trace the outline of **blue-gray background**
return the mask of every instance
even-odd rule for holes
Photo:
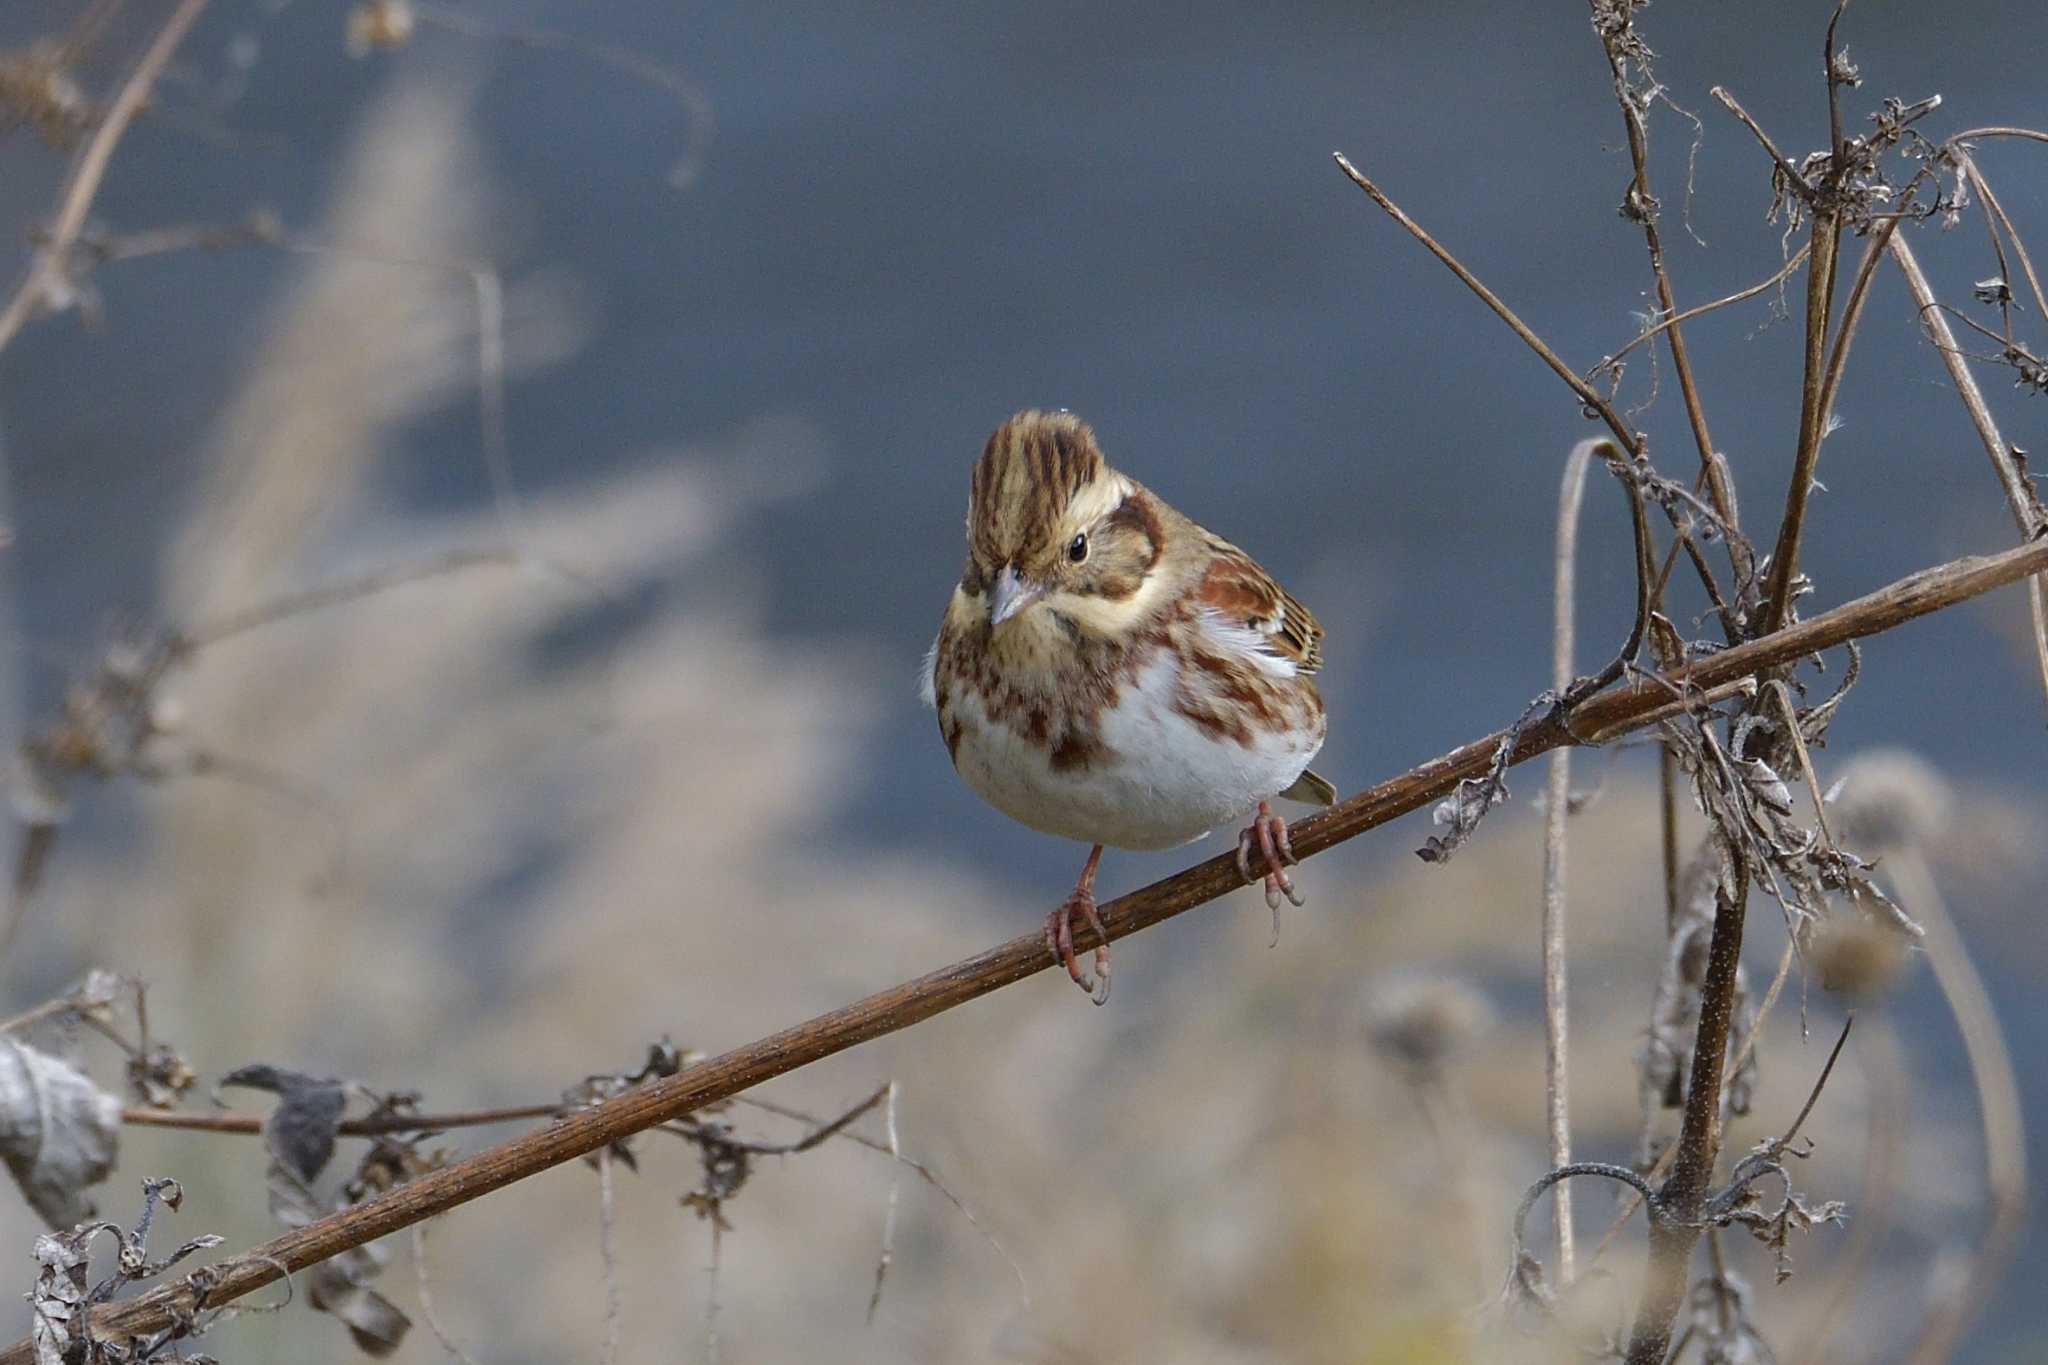
[[[526,5],[489,13],[618,45],[685,72],[710,100],[716,124],[694,183],[672,190],[662,174],[689,136],[674,98],[570,55],[424,30],[399,57],[341,58],[339,5],[220,2],[200,25],[159,105],[124,143],[95,212],[112,227],[235,220],[260,203],[301,224],[317,212],[355,114],[403,64],[481,73],[473,116],[510,210],[485,245],[509,272],[569,265],[595,300],[591,344],[511,389],[514,475],[528,496],[610,477],[667,442],[713,441],[766,411],[814,423],[829,451],[819,488],[763,508],[707,574],[763,595],[774,636],[860,641],[904,676],[830,825],[837,841],[973,860],[1013,884],[1052,890],[1071,874],[1075,851],[1009,826],[958,789],[908,685],[956,569],[966,467],[992,423],[1020,405],[1070,406],[1094,422],[1113,460],[1257,554],[1331,626],[1331,741],[1319,767],[1349,791],[1505,722],[1547,679],[1551,516],[1562,453],[1589,429],[1559,384],[1472,297],[1341,177],[1328,154],[1344,150],[1575,363],[1586,366],[1640,329],[1647,275],[1640,234],[1616,214],[1628,161],[1604,63],[1580,5],[816,6]],[[151,612],[155,563],[193,479],[196,442],[263,336],[249,327],[296,262],[227,252],[102,271],[108,319],[96,332],[63,318],[33,327],[0,361],[19,615],[28,639],[87,648],[110,611]],[[1996,484],[1891,276],[1883,276],[1856,352],[1802,560],[1829,605],[1925,564],[2011,540]],[[1641,16],[1671,98],[1705,121],[1692,197],[1682,190],[1693,130],[1667,109],[1655,114],[1655,172],[1682,305],[1768,275],[1780,258],[1761,152],[1706,94],[1725,84],[1795,156],[1825,140],[1819,49],[1828,6],[1755,2],[1650,8]],[[1877,641],[1836,743],[1911,745],[1967,781],[2037,793],[2045,716],[2011,592]],[[1985,2],[1943,7],[1864,0],[1844,24],[1867,84],[1845,97],[1858,117],[1884,95],[1946,97],[1927,129],[2048,122],[2036,5]],[[1766,542],[1782,494],[1797,403],[1797,328],[1755,300],[1689,328],[1715,439],[1735,468],[1746,526]],[[427,510],[486,501],[470,400],[459,392],[410,428],[389,492]],[[1959,910],[1991,942],[1990,985],[2019,1041],[2038,1031],[2037,873]],[[1590,665],[1624,629],[1631,587],[1618,497],[1590,490],[1581,659]],[[63,164],[19,130],[0,145],[1,214],[14,241],[43,210]],[[2025,1249],[1970,1359],[2048,1330],[2039,1242]],[[2014,143],[1985,151],[2006,206],[2048,255],[2048,159]],[[1914,237],[1949,298],[1992,270],[1977,219]],[[1670,473],[1694,467],[1675,383],[1660,356],[1661,396],[1638,417]],[[58,27],[71,7],[39,2],[0,18],[8,42]],[[1990,374],[2015,442],[2042,445],[2042,401],[2014,401]],[[238,34],[261,43],[244,92],[223,102],[216,88]],[[102,43],[100,74],[118,72],[152,6],[139,5]],[[2020,1042],[2030,1112],[2048,1114],[2048,1073]],[[1404,858],[1421,833],[1411,822],[1354,859]],[[1171,869],[1174,857],[1117,860],[1113,886]],[[1944,1032],[1910,1040],[1922,1066],[1956,1065]],[[1649,395],[1650,357],[1636,353],[1624,397]],[[1497,929],[1534,945],[1533,921]]]

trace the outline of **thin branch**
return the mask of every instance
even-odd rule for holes
[[[1714,86],[1709,93],[1719,102],[1751,132],[1774,162],[1787,187],[1796,191],[1805,188],[1805,181],[1799,170],[1784,155],[1757,121],[1742,107],[1725,87]]]
[[[1058,965],[1035,929],[989,950],[568,1114],[541,1129],[468,1156],[301,1228],[293,1229],[215,1268],[207,1304],[223,1306],[289,1273],[341,1253],[826,1057],[918,1023]],[[1595,730],[1624,726],[1666,705],[1671,691],[1710,688],[1786,665],[1808,654],[1880,632],[2048,569],[2048,540],[1932,567],[1773,634],[1702,658],[1657,680],[1635,680],[1585,701],[1573,714]],[[1506,734],[1498,731],[1402,773],[1297,823],[1289,833],[1297,857],[1310,857],[1451,794],[1459,782],[1487,772]],[[1121,939],[1243,887],[1234,852],[1226,852],[1100,907],[1109,940]],[[101,1335],[123,1336],[161,1330],[194,1304],[193,1285],[182,1281],[105,1308],[94,1319]],[[1553,715],[1525,730],[1510,757],[1520,763],[1571,740],[1562,717]],[[25,1339],[0,1352],[0,1365],[33,1365],[34,1346]],[[1096,936],[1086,928],[1076,935],[1077,948],[1093,948]]]
[[[1612,26],[1598,26],[1623,116],[1634,174],[1624,199],[1623,214],[1639,224],[1644,233],[1660,314],[1672,320],[1665,333],[1701,464],[1701,474],[1717,514],[1725,525],[1735,528],[1734,494],[1727,482],[1725,465],[1716,458],[1683,334],[1677,323],[1677,309],[1657,222],[1657,202],[1649,187],[1647,160],[1648,129],[1643,107],[1630,85],[1624,65],[1624,44],[1632,41],[1631,6],[1624,4],[1611,11],[1615,21]],[[1730,535],[1726,546],[1738,578],[1744,577],[1736,538]]]
[[[1660,743],[1658,747],[1659,765],[1659,804],[1662,864],[1665,899],[1667,936],[1676,924],[1679,913],[1679,876],[1678,821],[1676,795],[1676,758],[1669,743]]]
[[[613,1365],[617,1361],[621,1330],[622,1309],[614,1231],[614,1193],[613,1148],[608,1145],[597,1149],[595,1156],[599,1188],[599,1247],[605,1296],[605,1325],[600,1357],[601,1365]]]
[[[1571,1165],[1569,1109],[1566,914],[1565,886],[1570,782],[1570,746],[1561,746],[1550,753],[1545,811],[1541,931],[1546,1077],[1546,1118],[1551,1168]],[[1580,441],[1568,455],[1560,489],[1554,558],[1552,688],[1562,698],[1574,680],[1575,571],[1581,508],[1590,461],[1596,452],[1613,447],[1601,437]],[[1557,1279],[1567,1285],[1575,1277],[1570,1185],[1560,1180],[1554,1186]]]
[[[1913,298],[1918,314],[1931,336],[1999,481],[2022,538],[2035,539],[2048,530],[2041,506],[2013,447],[2004,439],[1984,397],[1907,239],[1895,233],[1888,246]],[[2028,580],[2029,603],[2035,638],[2037,666],[2041,672],[2044,694],[2048,694],[2048,600],[2040,577]]]
[[[389,1113],[342,1120],[335,1130],[339,1136],[372,1136],[397,1133],[420,1133],[554,1117],[563,1108],[559,1102],[436,1114]],[[123,1124],[260,1136],[267,1119],[257,1114],[188,1112],[146,1107],[132,1107],[121,1110]]]
[[[1833,208],[1817,200],[1812,212],[1799,435],[1779,533],[1772,555],[1761,630],[1774,631],[1789,618],[1798,571],[1798,560],[1807,507],[1828,418],[1823,405],[1841,218]]]
[[[148,98],[159,76],[204,9],[208,0],[180,0],[108,107],[72,170],[61,197],[47,244],[36,254],[22,282],[0,315],[0,350],[4,350],[34,313],[62,283],[69,271],[71,249],[82,230],[117,145]]]
[[[1677,325],[1754,297],[1782,283],[1806,261],[1810,252],[1810,244],[1803,243],[1777,272],[1762,281],[1720,298],[1665,317],[1639,334],[1595,367],[1595,372],[1617,361],[1634,349]]]
[[[1777,1151],[1789,1149],[1807,1118],[1811,1115],[1847,1041],[1856,1016],[1853,1010],[1846,1015],[1840,1032],[1804,1104],[1785,1133],[1770,1140],[1768,1147]]]
[[[871,1325],[881,1302],[886,1276],[893,1260],[901,1182],[900,1166],[905,1162],[900,1148],[896,1083],[892,1080],[886,1087],[885,1130],[889,1155],[899,1168],[892,1173],[886,1208],[883,1233],[876,1266],[874,1281],[866,1312],[866,1322]]]
[[[2025,139],[2048,143],[2048,132],[2027,128],[2003,126],[1989,126],[1966,130],[1955,135],[1949,140],[1954,143],[1962,143],[1982,138],[1999,137]]]
[[[1629,429],[1612,407],[1513,312],[1510,308],[1451,253],[1340,153],[1332,153],[1340,170],[1460,279],[1575,392],[1589,414],[1599,416],[1630,455],[1642,455],[1641,438]]]

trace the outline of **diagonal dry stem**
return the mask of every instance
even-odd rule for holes
[[[1340,170],[1460,279],[1575,392],[1588,412],[1601,418],[1629,454],[1639,456],[1643,453],[1640,438],[1628,428],[1609,403],[1557,355],[1555,351],[1519,318],[1500,298],[1448,250],[1340,153],[1332,153]]]
[[[1887,245],[1906,283],[1923,324],[1931,336],[1998,479],[2022,537],[2035,540],[2048,530],[2039,503],[2013,447],[2005,440],[1983,394],[1908,240],[1896,233]],[[2048,601],[2039,577],[2028,580],[2029,603],[2044,694],[2048,694]]]
[[[322,1261],[828,1056],[895,1032],[1058,965],[1035,930],[986,951],[561,1117],[547,1126],[456,1161],[357,1205],[289,1232],[211,1268],[207,1304],[222,1307],[292,1272]],[[1656,680],[1635,680],[1585,701],[1572,714],[1592,732],[1639,724],[1679,692],[1705,690],[1768,672],[1817,651],[1890,629],[2048,569],[2048,540],[1991,555],[1961,559],[1926,569],[1771,635],[1705,657]],[[1487,773],[1507,731],[1484,736],[1366,790],[1294,825],[1290,841],[1297,856],[1305,859],[1445,797],[1463,780]],[[1231,851],[1101,906],[1107,940],[1119,939],[1212,901],[1243,885]],[[194,1308],[196,1290],[188,1278],[96,1312],[92,1326],[101,1336],[122,1337],[160,1330]],[[1520,763],[1571,740],[1562,717],[1553,715],[1525,730],[1510,757]],[[34,1365],[34,1346],[25,1339],[0,1352],[0,1365]],[[1093,948],[1094,933],[1076,934],[1077,948]]]

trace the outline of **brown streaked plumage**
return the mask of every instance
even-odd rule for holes
[[[1239,842],[1239,863],[1249,882],[1263,877],[1277,935],[1280,898],[1300,901],[1285,867],[1292,861],[1284,824],[1268,807],[1276,795],[1327,806],[1335,789],[1306,768],[1326,732],[1324,709],[1311,675],[1321,666],[1321,629],[1311,613],[1242,551],[1196,524],[1106,462],[1091,428],[1070,413],[1031,411],[1017,413],[990,436],[970,478],[966,563],[925,668],[924,688],[956,768],[983,797],[1024,824],[1094,845],[1076,889],[1047,920],[1047,947],[1100,1004],[1110,982],[1107,946],[1097,946],[1095,978],[1080,970],[1072,946],[1074,917],[1100,930],[1091,887],[1102,847],[1163,848],[1197,839],[1217,824],[1257,811]]]

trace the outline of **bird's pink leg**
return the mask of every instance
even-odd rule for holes
[[[1273,943],[1277,944],[1280,930],[1279,908],[1283,896],[1296,907],[1304,905],[1304,899],[1296,890],[1285,867],[1297,863],[1289,839],[1287,825],[1283,818],[1272,813],[1268,801],[1260,801],[1255,819],[1240,835],[1237,850],[1237,865],[1247,884],[1262,880],[1252,869],[1251,856],[1254,843],[1259,850],[1265,867],[1263,878],[1265,899],[1273,915]]]
[[[1103,848],[1099,843],[1091,851],[1074,888],[1063,903],[1048,916],[1044,927],[1048,950],[1067,970],[1072,980],[1099,1006],[1106,1002],[1110,989],[1110,958],[1106,932],[1096,904],[1092,887]],[[1094,952],[1095,977],[1085,973],[1077,962],[1073,939],[1073,917],[1078,914],[1099,940]]]

